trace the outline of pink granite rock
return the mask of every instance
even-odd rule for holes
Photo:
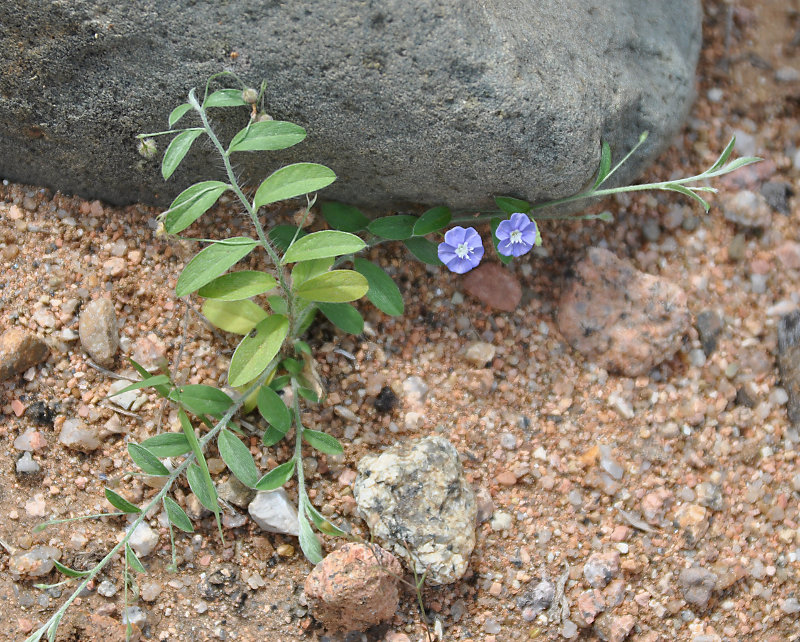
[[[560,331],[573,348],[608,371],[634,377],[646,374],[661,362],[672,357],[679,348],[684,334],[689,328],[691,319],[685,293],[676,285],[664,279],[638,271],[628,262],[601,248],[590,248],[587,257],[575,266],[575,276],[566,288],[560,300],[557,320]]]
[[[485,263],[468,273],[463,282],[465,291],[487,305],[498,310],[510,312],[515,310],[520,301],[522,294],[521,287],[517,279],[509,269],[496,263]]]
[[[390,553],[375,545],[348,543],[325,557],[313,570],[306,579],[304,590],[312,614],[330,632],[362,631],[392,617],[397,610],[399,601],[398,578],[402,576],[403,570],[398,560]]]

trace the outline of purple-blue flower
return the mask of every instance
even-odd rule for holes
[[[523,213],[513,213],[510,218],[499,223],[495,234],[498,240],[497,251],[504,256],[519,257],[529,252],[536,242],[538,232],[536,223]]]
[[[465,273],[476,267],[480,262],[484,252],[483,241],[474,228],[464,228],[457,225],[445,233],[444,241],[438,245],[438,257],[450,271],[459,274]]]

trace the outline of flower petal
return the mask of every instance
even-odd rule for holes
[[[455,248],[464,242],[468,232],[468,229],[458,226],[452,228],[445,233],[445,243]]]

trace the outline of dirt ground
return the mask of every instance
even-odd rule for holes
[[[604,202],[616,222],[543,223],[544,250],[510,267],[523,289],[522,302],[513,313],[498,313],[463,293],[461,277],[409,261],[401,247],[381,247],[381,262],[397,280],[406,301],[406,315],[392,319],[363,303],[370,330],[358,338],[341,335],[324,322],[314,325],[309,338],[329,394],[321,409],[308,415],[308,422],[342,438],[347,454],[339,459],[306,453],[311,497],[322,512],[367,537],[348,485],[359,457],[398,441],[440,432],[460,451],[468,478],[493,503],[494,515],[510,514],[511,528],[494,530],[491,518],[480,525],[468,576],[454,585],[424,589],[424,602],[449,641],[561,640],[562,623],[524,619],[518,600],[542,579],[566,577],[565,591],[572,609],[586,588],[582,567],[592,552],[617,550],[622,564],[605,593],[606,611],[579,639],[608,639],[632,620],[628,641],[799,640],[800,539],[798,443],[787,417],[775,363],[777,315],[800,305],[800,272],[778,250],[800,239],[800,155],[800,3],[796,0],[707,2],[695,105],[685,130],[644,179],[656,181],[699,172],[710,165],[734,132],[740,137],[736,155],[755,153],[767,161],[719,183],[709,216],[676,194],[641,194]],[[155,235],[155,210],[142,206],[118,208],[6,182],[0,189],[0,329],[20,325],[47,337],[54,351],[46,363],[0,386],[0,537],[8,552],[45,545],[62,550],[61,562],[79,570],[92,566],[118,541],[126,522],[121,518],[103,518],[32,532],[40,521],[107,511],[106,485],[138,503],[154,493],[132,471],[125,448],[175,421],[175,414],[152,395],[133,411],[122,415],[105,397],[115,378],[90,366],[73,333],[82,306],[101,295],[113,297],[124,343],[112,373],[126,372],[125,356],[145,337],[189,383],[222,384],[235,340],[213,331],[172,294],[178,274],[194,247]],[[224,546],[209,518],[196,522],[196,535],[177,535],[178,571],[171,574],[169,538],[157,515],[149,523],[161,535],[159,549],[146,559],[148,573],[137,581],[149,599],[136,602],[147,614],[144,637],[155,640],[316,640],[324,634],[306,609],[301,587],[310,568],[294,539],[262,532],[252,521],[227,529]],[[566,274],[586,247],[600,243],[641,270],[674,281],[686,291],[692,316],[717,310],[724,321],[716,349],[701,365],[689,357],[701,344],[694,330],[677,356],[642,378],[611,376],[574,353],[559,334],[553,317]],[[121,567],[115,562],[68,612],[59,640],[123,640]],[[22,640],[57,608],[69,589],[40,590],[8,573],[8,554],[0,553],[0,640]],[[743,186],[758,190],[765,182],[786,183],[766,229],[738,228],[714,205]],[[431,389],[419,421],[407,421],[403,404],[388,414],[376,411],[374,398],[385,384],[400,392],[407,377],[420,376]],[[407,593],[394,620],[368,634],[368,639],[423,640],[425,630],[413,594]],[[105,431],[101,447],[88,455],[69,450],[57,441],[64,419],[77,417]],[[718,581],[706,605],[688,604],[679,582],[680,571],[694,563],[713,570]],[[31,427],[46,441],[32,454],[42,472],[18,475],[15,439]],[[247,222],[223,205],[209,228],[191,228],[203,236],[250,234]],[[703,532],[691,547],[678,523],[682,505],[704,504]],[[498,348],[490,368],[477,369],[463,358],[464,348],[479,339]],[[255,457],[264,472],[290,457],[288,444]],[[598,455],[601,445],[625,472],[618,481],[604,474]],[[636,522],[644,504],[662,515],[659,526]],[[360,417],[355,425],[332,410],[339,404]],[[189,491],[184,482],[174,496],[182,504]],[[54,411],[54,423],[47,423],[41,404]],[[229,474],[212,459],[219,481]],[[116,415],[119,433],[104,429]]]

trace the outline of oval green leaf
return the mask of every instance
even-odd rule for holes
[[[194,140],[203,133],[203,129],[191,129],[182,132],[173,138],[168,147],[163,157],[161,170],[164,180],[168,180],[188,152]]]
[[[251,381],[264,371],[271,361],[278,353],[289,330],[288,318],[276,314],[270,316],[257,324],[252,332],[243,338],[237,347],[231,360],[228,376],[230,386],[239,386]]]
[[[331,256],[330,258],[317,259],[306,261],[304,260],[296,263],[292,270],[292,283],[296,288],[302,282],[326,272],[332,267],[334,260]]]
[[[219,434],[217,443],[220,456],[232,473],[245,485],[252,488],[257,482],[259,478],[259,473],[252,456],[246,445],[237,437],[232,433],[224,429]]]
[[[450,209],[444,205],[427,210],[416,222],[413,228],[413,234],[416,236],[421,236],[438,231],[446,227],[450,223],[452,216]]]
[[[324,316],[339,329],[349,334],[358,335],[362,333],[364,328],[364,321],[359,312],[353,306],[346,303],[318,303],[317,306]]]
[[[132,460],[140,467],[142,471],[150,475],[161,476],[167,476],[171,473],[158,458],[158,457],[146,448],[138,444],[132,442],[127,445],[128,452]]]
[[[439,266],[443,265],[441,261],[438,257],[438,245],[422,237],[415,237],[405,241],[404,243],[413,256],[422,262],[430,265]]]
[[[192,491],[204,507],[216,514],[219,513],[220,509],[218,504],[216,491],[207,469],[192,463],[186,471],[187,480]]]
[[[158,457],[176,457],[187,453],[192,450],[191,444],[187,440],[183,433],[179,433],[169,432],[156,435],[143,441],[141,445],[145,447],[152,453]]]
[[[292,459],[278,466],[267,473],[254,485],[255,490],[267,491],[274,490],[283,486],[293,475],[295,468],[295,458]]]
[[[326,202],[321,205],[322,214],[326,221],[332,228],[346,232],[355,233],[366,229],[369,223],[369,219],[359,210],[355,207],[341,203],[335,202]]]
[[[191,186],[179,194],[175,199],[168,210],[164,214],[164,223],[166,231],[171,234],[176,234],[185,229],[205,213],[230,186],[220,181],[204,181]]]
[[[188,410],[197,415],[208,415],[220,417],[229,409],[234,402],[225,392],[212,386],[201,384],[188,384],[172,390],[168,398],[183,406]]]
[[[293,123],[284,121],[264,121],[252,123],[247,127],[238,132],[231,141],[228,152],[241,151],[272,151],[281,150],[292,146],[302,141],[306,136],[306,131],[301,127]]]
[[[93,571],[78,571],[64,565],[60,563],[56,560],[52,560],[55,568],[58,571],[67,577],[73,578],[77,578],[84,577],[90,574]]]
[[[257,405],[260,414],[271,426],[283,435],[289,431],[292,421],[291,413],[281,397],[273,389],[268,386],[263,386],[259,391]]]
[[[414,233],[414,227],[419,218],[409,215],[393,215],[377,219],[369,224],[367,229],[372,233],[380,237],[391,240],[403,240],[411,238]]]
[[[378,309],[391,316],[397,316],[402,314],[404,310],[403,298],[397,286],[388,274],[380,267],[370,261],[360,258],[354,258],[354,268],[367,279],[369,286],[367,297]]]
[[[520,213],[529,213],[531,209],[531,205],[526,201],[510,197],[495,197],[495,202],[500,209],[507,214]]]
[[[252,271],[247,270],[229,273],[218,277],[201,288],[197,292],[199,296],[207,298],[228,301],[236,301],[249,298],[266,292],[276,287],[277,283],[276,279],[266,272]]]
[[[169,521],[176,527],[185,532],[190,533],[194,531],[191,521],[182,508],[169,496],[165,496],[163,502]]]
[[[137,573],[145,573],[146,569],[145,568],[133,550],[127,542],[125,545],[125,557],[127,565]]]
[[[104,493],[107,500],[117,509],[125,513],[136,514],[141,512],[140,508],[136,506],[115,492],[108,488],[104,488]]]
[[[310,301],[333,303],[343,303],[359,299],[367,293],[369,286],[366,278],[357,272],[350,270],[333,270],[310,279],[302,283],[295,291],[295,295]]]
[[[168,118],[168,124],[171,129],[186,113],[192,109],[191,104],[185,103],[180,105],[173,109]]]
[[[333,455],[342,454],[344,451],[340,442],[334,437],[326,433],[308,429],[304,429],[302,435],[304,440],[315,449],[325,454]]]
[[[284,251],[288,248],[295,238],[301,238],[309,234],[302,229],[298,231],[297,226],[282,224],[284,225],[277,225],[270,229],[268,236],[269,240],[275,244],[279,248]]]
[[[314,564],[318,564],[322,559],[322,554],[320,542],[314,533],[303,512],[299,516],[299,541],[301,549],[308,560]]]
[[[248,104],[242,99],[242,91],[237,89],[223,89],[214,92],[207,97],[203,103],[203,107],[220,107],[243,106]]]
[[[279,169],[262,182],[255,195],[254,203],[256,208],[279,201],[285,200],[320,190],[332,183],[336,178],[335,173],[330,169],[322,165],[311,163],[297,163]]]
[[[282,260],[283,264],[338,256],[355,253],[366,247],[366,243],[360,238],[353,234],[336,230],[326,230],[312,233],[299,239],[287,249]]]
[[[251,331],[258,323],[267,317],[268,313],[254,302],[246,299],[239,301],[223,301],[215,299],[209,299],[202,305],[202,313],[214,326],[227,332],[244,335]]]
[[[191,259],[184,269],[179,278],[176,287],[176,295],[180,297],[190,294],[213,280],[250,253],[259,244],[255,240],[245,237],[235,237],[214,243],[204,249]]]

